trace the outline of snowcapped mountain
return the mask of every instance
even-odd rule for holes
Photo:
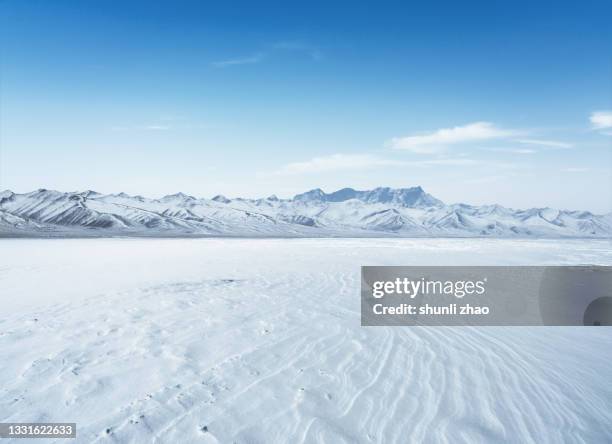
[[[367,191],[358,191],[351,188],[345,188],[329,194],[324,193],[321,189],[315,189],[302,194],[296,195],[293,200],[303,202],[343,202],[352,199],[356,199],[362,202],[367,203],[394,204],[409,207],[424,207],[441,206],[444,204],[425,192],[420,186],[411,188],[395,189],[385,187]]]
[[[0,192],[0,236],[106,236],[123,235],[146,236],[267,236],[310,237],[333,236],[474,237],[608,237],[612,235],[612,215],[597,215],[584,211],[572,211],[541,208],[515,210],[496,205],[474,206],[463,204],[448,205],[428,194],[420,187],[398,189],[384,188],[362,191],[346,188],[328,194],[320,189],[315,189],[288,199],[280,199],[275,196],[259,199],[229,199],[221,195],[207,199],[176,193],[156,200],[122,193],[104,195],[94,191],[64,192],[43,189],[23,194],[6,191]]]

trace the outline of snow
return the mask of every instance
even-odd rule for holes
[[[0,422],[33,421],[77,422],[77,442],[234,442],[241,443],[328,442],[611,442],[612,436],[610,344],[611,328],[437,328],[361,327],[359,319],[359,266],[364,265],[441,265],[612,264],[610,241],[598,240],[387,239],[0,239],[0,380]]]

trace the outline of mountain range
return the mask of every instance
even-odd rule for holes
[[[153,236],[318,237],[365,237],[369,236],[424,237],[579,237],[604,238],[612,236],[612,214],[598,215],[585,211],[575,211],[540,208],[517,210],[495,205],[446,204],[418,187],[396,189],[385,187],[362,191],[346,188],[328,194],[320,189],[314,189],[289,199],[280,199],[275,196],[260,199],[228,198],[221,195],[208,199],[178,193],[155,199],[125,194],[102,194],[94,191],[64,192],[42,189],[21,195],[8,191],[0,192],[0,237],[31,236]]]

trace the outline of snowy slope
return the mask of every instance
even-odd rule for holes
[[[206,199],[179,193],[156,199],[128,195],[124,193],[105,195],[93,191],[75,192],[62,192],[42,189],[24,194],[17,194],[7,191],[0,193],[0,235],[84,235],[105,236],[112,235],[177,236],[186,235],[209,236],[280,236],[303,237],[336,236],[364,236],[533,237],[609,237],[612,233],[612,215],[596,215],[589,212],[536,208],[524,210],[514,210],[496,205],[474,206],[463,204],[448,205],[427,193],[420,187],[398,189],[385,188],[363,191],[346,188],[328,194],[318,188],[296,196],[292,199],[278,199],[275,195],[262,199],[229,199],[221,195]]]

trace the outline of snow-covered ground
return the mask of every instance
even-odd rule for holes
[[[612,244],[602,240],[366,239],[5,239],[0,244],[0,422],[77,422],[77,442],[218,442],[222,443],[377,442],[612,442],[612,366],[610,360],[612,329],[604,327],[548,328],[443,328],[359,327],[359,266],[364,265],[443,265],[612,264]]]

